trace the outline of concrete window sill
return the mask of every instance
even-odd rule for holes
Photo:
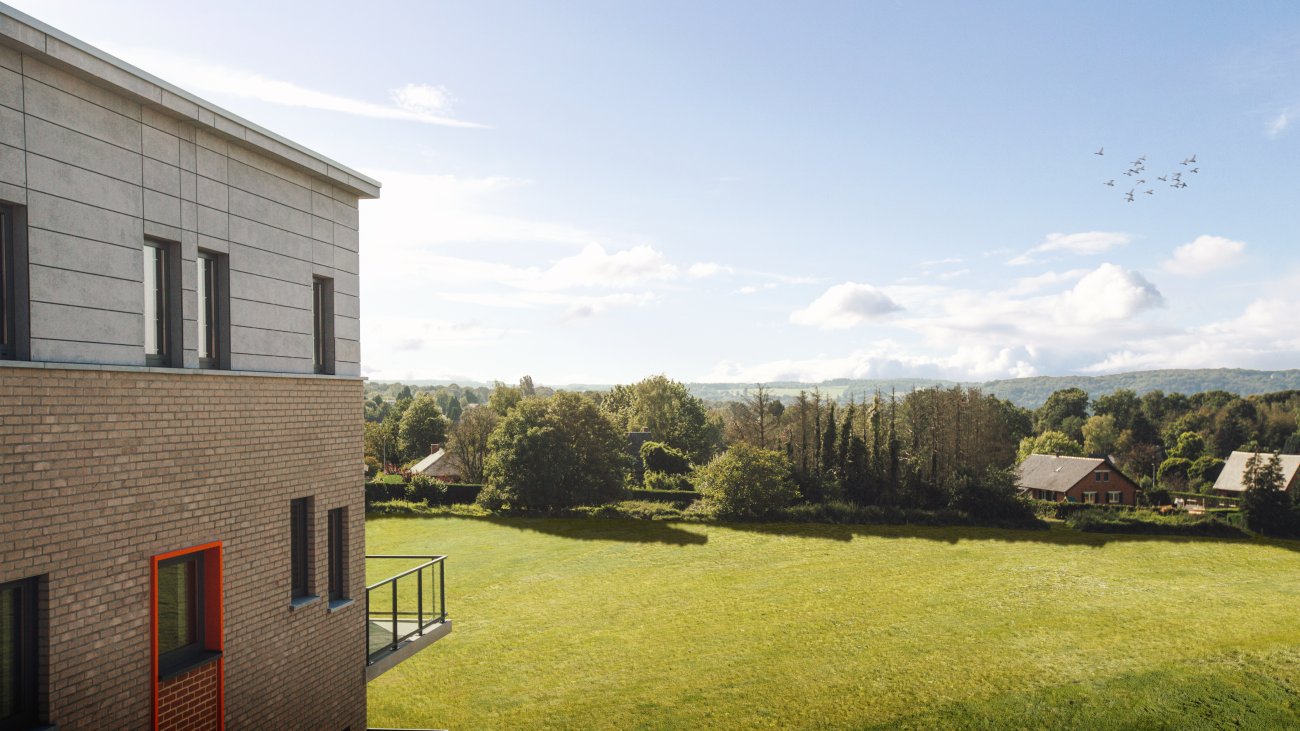
[[[307,596],[297,597],[291,600],[291,604],[290,608],[295,611],[317,603],[321,601],[321,597],[317,595]]]

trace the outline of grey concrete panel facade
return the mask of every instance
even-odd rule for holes
[[[359,376],[358,199],[378,196],[378,183],[169,85],[0,7],[0,145],[0,202],[28,207],[32,358],[54,361],[144,366],[143,243],[147,237],[176,242],[181,258],[182,352],[185,367],[197,367],[195,267],[198,248],[228,257],[231,368],[261,371],[312,373],[312,277],[334,280],[335,373]]]

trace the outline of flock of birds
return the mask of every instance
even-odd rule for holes
[[[1125,196],[1126,201],[1130,203],[1135,202],[1135,196],[1143,185],[1149,185],[1145,177],[1147,156],[1144,154],[1130,163],[1130,167],[1124,171],[1123,175],[1136,179],[1132,182],[1132,186]],[[1188,184],[1182,178],[1184,171],[1177,170],[1164,175],[1155,177],[1154,180],[1167,184],[1170,188],[1178,189],[1187,188]],[[1199,170],[1195,153],[1182,160],[1180,164],[1189,168],[1185,171],[1189,174],[1198,174]],[[1141,191],[1141,194],[1154,195],[1156,189],[1152,187]],[[1110,179],[1102,184],[1109,187],[1115,187],[1116,179]],[[1104,156],[1104,146],[1092,154],[1098,156]]]

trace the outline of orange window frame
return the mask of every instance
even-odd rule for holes
[[[158,605],[158,570],[161,562],[178,557],[198,553],[203,553],[204,625],[204,644],[206,649],[224,652],[224,625],[222,589],[223,581],[223,545],[221,540],[153,556],[150,560],[150,590],[151,702],[152,728],[158,728],[159,702],[158,631],[159,626]],[[224,656],[217,658],[218,689],[217,694],[219,727],[224,728]]]

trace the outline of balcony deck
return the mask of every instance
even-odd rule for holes
[[[451,632],[452,624],[447,615],[445,603],[445,556],[427,555],[368,555],[366,560],[421,560],[419,564],[367,587],[367,682],[375,678]]]

